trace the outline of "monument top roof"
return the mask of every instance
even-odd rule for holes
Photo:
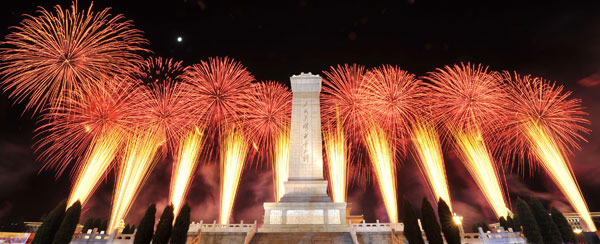
[[[300,78],[298,79],[313,78],[322,78],[318,75],[314,74],[311,73],[313,72],[304,73],[306,72],[302,72],[298,75],[292,75],[291,79],[292,78],[296,79]]]

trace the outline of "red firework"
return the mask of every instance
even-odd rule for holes
[[[557,85],[553,82],[548,81],[538,77],[524,76],[517,74],[512,75],[508,72],[504,72],[503,77],[510,89],[508,89],[511,99],[508,107],[510,119],[509,129],[500,134],[503,142],[505,142],[506,150],[501,150],[508,156],[520,158],[523,163],[525,158],[531,163],[530,168],[534,168],[535,161],[532,157],[528,139],[524,135],[521,125],[532,119],[538,124],[542,125],[551,134],[550,137],[554,139],[563,154],[572,154],[574,150],[580,150],[579,142],[586,141],[582,134],[587,134],[591,131],[585,126],[590,124],[589,120],[583,117],[588,114],[582,110],[581,99],[571,98],[572,92],[564,90],[563,86]]]
[[[422,112],[423,102],[425,91],[422,81],[418,79],[412,74],[396,66],[388,65],[381,66],[367,71],[364,82],[366,102],[366,106],[370,109],[374,119],[389,133],[395,142],[396,146],[401,146],[405,143],[400,143],[403,139],[408,138],[408,133],[411,125]],[[400,154],[404,153],[404,147],[396,148],[400,149]]]
[[[214,132],[221,130],[239,120],[240,116],[245,110],[242,102],[248,94],[251,84],[254,78],[248,70],[240,63],[229,58],[220,58],[216,57],[191,66],[186,69],[183,79],[187,86],[188,92],[196,102],[201,118],[204,122],[207,128]]]
[[[323,80],[323,90],[321,96],[322,107],[321,105],[323,124],[329,128],[335,128],[338,115],[341,124],[345,129],[348,136],[354,140],[359,140],[367,120],[371,118],[367,110],[365,92],[363,81],[365,70],[364,66],[355,64],[349,65],[345,64],[344,66],[330,67],[329,71],[323,71],[325,77]]]
[[[139,112],[134,118],[142,121],[152,128],[158,130],[166,142],[164,149],[171,153],[176,153],[177,145],[183,134],[188,132],[193,125],[195,125],[198,119],[198,106],[193,102],[195,101],[187,92],[187,88],[181,81],[184,69],[180,62],[176,62],[171,59],[151,58],[145,61],[132,76],[140,83],[148,84],[139,88],[137,95],[140,102],[135,105],[134,111]]]
[[[12,27],[15,31],[7,35],[0,52],[1,62],[0,73],[3,77],[2,85],[5,91],[10,91],[9,97],[13,99],[18,103],[26,102],[26,109],[36,113],[46,106],[56,108],[60,105],[64,105],[65,91],[73,91],[77,92],[104,78],[112,76],[130,68],[141,61],[138,53],[149,51],[140,46],[147,43],[140,31],[134,28],[132,22],[125,19],[123,15],[111,16],[108,8],[98,12],[92,12],[92,4],[85,12],[78,9],[75,1],[70,10],[55,6],[55,12],[50,12],[41,7],[37,12],[39,16],[26,15],[20,26]]]
[[[260,151],[265,151],[271,152],[276,136],[282,131],[288,129],[290,125],[291,113],[292,93],[286,86],[272,81],[253,83],[249,93],[243,100],[244,106],[244,112],[241,117],[241,125],[255,144],[256,144]],[[261,149],[266,147],[266,150]]]
[[[450,123],[457,129],[464,131],[471,131],[477,129],[488,136],[502,127],[505,120],[506,107],[508,103],[507,94],[501,82],[495,74],[495,72],[488,72],[488,68],[480,65],[462,64],[451,67],[447,66],[443,69],[439,69],[435,72],[430,72],[425,78],[433,83],[428,85],[431,91],[427,94],[437,125],[444,126]]]
[[[126,79],[117,79],[103,79],[84,90],[69,90],[62,101],[70,106],[59,106],[55,109],[51,108],[49,113],[43,115],[42,120],[48,122],[39,127],[36,131],[41,138],[36,145],[36,150],[41,151],[40,156],[41,161],[45,162],[44,168],[56,168],[57,176],[62,174],[67,167],[73,160],[77,163],[72,172],[77,172],[81,164],[81,159],[94,138],[98,138],[110,131],[121,131],[124,135],[136,124],[132,120],[132,105],[138,102],[135,97],[136,91],[135,84]]]

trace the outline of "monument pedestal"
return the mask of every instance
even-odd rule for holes
[[[293,95],[292,100],[292,112],[291,119],[288,181],[284,182],[285,193],[278,203],[264,203],[264,224],[258,232],[348,232],[349,228],[346,222],[346,203],[333,203],[331,199],[327,194],[328,182],[323,179],[323,166],[320,106],[321,76],[303,73],[290,77]]]

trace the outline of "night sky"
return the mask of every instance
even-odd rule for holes
[[[135,1],[99,0],[94,3],[94,10],[112,6],[111,14],[122,13],[144,32],[155,55],[182,60],[186,66],[214,56],[228,56],[240,61],[251,71],[257,80],[275,80],[289,85],[289,76],[303,72],[319,73],[333,64],[357,63],[372,67],[382,64],[395,64],[420,76],[439,67],[467,61],[489,65],[491,69],[515,71],[554,80],[574,92],[573,97],[582,98],[592,124],[588,143],[582,143],[582,150],[570,159],[582,190],[591,211],[600,211],[600,133],[600,100],[597,96],[600,87],[600,2],[531,3],[527,1],[472,2],[456,1],[346,1],[342,3],[326,3],[322,1],[275,1],[271,2],[210,0],[164,1],[160,4],[149,1]],[[36,117],[23,112],[23,105],[13,105],[6,94],[0,94],[0,220],[18,219],[35,222],[69,194],[69,174],[58,178],[50,171],[39,172],[42,162],[36,161],[32,146],[35,140]],[[483,220],[491,222],[493,212],[453,152],[449,150],[445,156],[448,178],[455,211],[465,216],[466,225]],[[272,177],[267,169],[245,171],[234,210],[234,221],[262,220],[262,202],[272,201]],[[210,163],[200,168],[187,198],[192,208],[192,220],[211,221],[218,218],[218,166]],[[547,205],[571,212],[569,205],[549,178],[542,173],[534,172],[532,176],[506,175],[511,201],[519,197],[537,196]],[[171,162],[160,162],[146,183],[125,222],[136,224],[150,202],[157,202],[160,213],[167,202]],[[385,209],[374,186],[351,186],[348,199],[353,205],[355,214],[363,214],[368,222],[386,221]],[[56,3],[69,8],[70,1],[33,1],[21,0],[4,3],[0,9],[0,35],[2,39],[22,18],[22,14],[34,14],[38,6],[51,9]],[[408,157],[398,172],[398,197],[405,196],[418,207],[422,198],[430,195],[414,161]],[[90,216],[108,218],[114,176],[110,175],[85,207],[82,220]],[[80,8],[87,8],[89,1],[79,1]]]

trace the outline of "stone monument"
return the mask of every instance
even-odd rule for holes
[[[291,120],[288,181],[284,183],[285,193],[278,203],[264,203],[264,224],[258,232],[348,232],[346,221],[346,203],[333,203],[331,199],[327,194],[328,182],[324,180],[323,173],[322,139],[321,132],[320,96],[322,77],[308,73],[301,73],[290,78],[293,95]]]

